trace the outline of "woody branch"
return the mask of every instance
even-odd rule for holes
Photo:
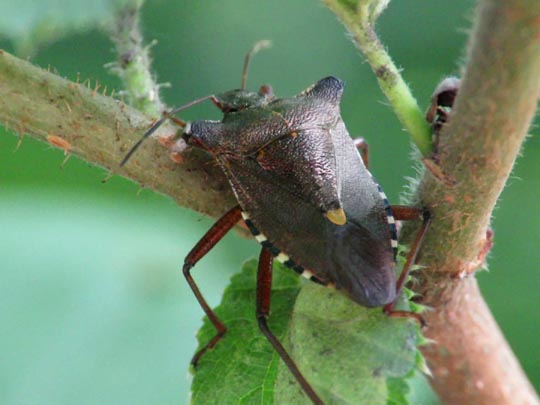
[[[423,350],[434,375],[432,385],[446,403],[470,403],[527,404],[538,403],[538,399],[485,303],[478,288],[474,272],[482,263],[490,242],[487,234],[491,215],[497,200],[508,178],[534,115],[540,90],[540,3],[533,0],[485,0],[478,3],[477,16],[470,40],[466,68],[450,122],[442,131],[439,147],[439,160],[442,171],[455,183],[454,187],[446,186],[427,173],[422,178],[416,194],[417,200],[431,207],[435,220],[424,245],[422,264],[428,268],[422,273],[420,292],[424,303],[434,309],[425,315],[428,326],[426,335],[436,342]]]

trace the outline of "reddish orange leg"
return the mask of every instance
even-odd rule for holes
[[[183,273],[196,298],[209,319],[216,329],[217,333],[206,345],[196,353],[192,359],[191,363],[195,366],[206,351],[214,347],[224,335],[227,330],[226,326],[222,323],[206,302],[190,273],[193,266],[203,257],[232,229],[235,224],[241,220],[241,210],[238,205],[229,211],[220,218],[189,253],[185,259],[183,267]]]
[[[431,217],[429,211],[420,208],[403,206],[392,206],[392,211],[396,220],[412,220],[423,219],[423,223],[414,240],[407,257],[405,264],[396,284],[396,297],[399,297],[405,283],[412,267],[416,262],[418,252],[422,244],[425,235],[431,222]],[[390,316],[405,317],[413,317],[417,319],[421,325],[425,324],[423,318],[417,314],[405,311],[395,311],[394,308],[396,301],[394,301],[384,306],[383,311]]]
[[[364,139],[365,138],[357,138],[353,140],[356,147],[359,151],[363,161],[366,168],[369,169],[369,147],[367,143]]]
[[[257,279],[256,316],[260,329],[279,355],[296,379],[304,391],[314,404],[324,404],[318,396],[302,374],[281,343],[271,331],[268,326],[267,321],[270,313],[273,257],[269,250],[263,248],[260,255],[259,259]]]

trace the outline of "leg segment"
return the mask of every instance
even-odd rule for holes
[[[369,169],[369,147],[367,143],[364,139],[365,138],[357,138],[353,140],[356,147],[359,151],[363,161],[367,169]]]
[[[404,285],[411,268],[416,262],[417,255],[422,243],[427,230],[431,222],[431,217],[429,211],[420,208],[403,206],[391,206],[395,220],[408,220],[423,219],[423,223],[414,240],[407,257],[406,262],[396,284],[397,298],[399,296]],[[398,316],[416,316],[413,313],[401,311],[393,311],[396,301],[394,301],[384,306],[383,311],[389,315]],[[424,323],[421,317],[417,317],[422,325]]]
[[[217,342],[221,339],[226,332],[227,328],[219,319],[206,302],[190,273],[192,267],[216,245],[232,228],[235,224],[241,220],[241,210],[238,205],[229,211],[220,218],[189,253],[185,259],[183,267],[183,273],[197,300],[217,331],[216,336],[209,341],[206,345],[196,353],[192,359],[191,363],[195,366],[204,353],[215,346]]]
[[[267,320],[270,313],[272,276],[272,270],[273,258],[269,250],[263,248],[260,255],[259,260],[257,279],[256,315],[259,326],[262,332],[274,348],[296,379],[304,391],[314,404],[324,404],[301,373],[294,362],[280,342],[270,330],[267,324]]]
[[[425,215],[429,216],[429,212],[421,208],[401,205],[392,205],[391,208],[395,219],[405,221],[410,220],[414,220],[425,219]]]

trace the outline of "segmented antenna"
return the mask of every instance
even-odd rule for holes
[[[272,46],[272,42],[269,40],[263,40],[256,42],[248,52],[245,57],[241,80],[241,89],[244,91],[246,87],[248,70],[250,61],[253,56],[261,50],[266,49]]]
[[[119,167],[123,167],[144,141],[154,133],[167,119],[171,119],[175,124],[181,127],[185,127],[186,123],[180,119],[171,117],[178,112],[200,103],[212,97],[212,94],[204,97],[200,98],[167,112],[167,111],[162,114],[162,118],[155,122],[143,135],[129,151],[121,162]],[[248,52],[245,57],[241,80],[241,89],[244,90],[246,86],[249,64],[252,57],[261,50],[271,47],[272,43],[268,40],[263,40],[256,42]]]

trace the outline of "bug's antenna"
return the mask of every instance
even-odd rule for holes
[[[272,42],[269,40],[263,40],[256,42],[248,52],[245,57],[241,80],[241,89],[243,90],[246,88],[247,76],[250,61],[253,56],[261,50],[266,49],[272,46]]]
[[[129,151],[121,162],[120,167],[124,166],[131,157],[143,142],[146,139],[154,133],[167,119],[171,119],[175,124],[182,128],[184,128],[187,123],[182,120],[171,116],[178,112],[200,103],[212,97],[212,94],[204,97],[197,99],[170,111],[166,111],[162,113],[162,118],[155,122],[143,135],[134,145]]]

